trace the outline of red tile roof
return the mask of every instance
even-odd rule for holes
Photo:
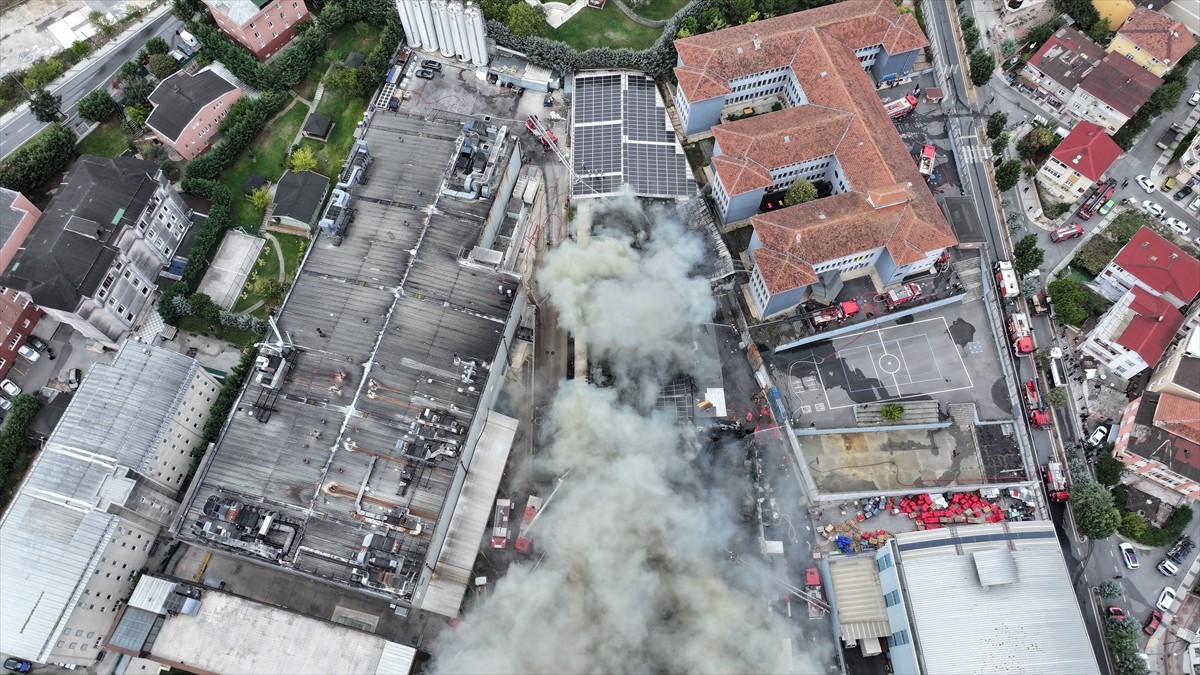
[[[1163,80],[1123,56],[1109,54],[1080,82],[1080,87],[1126,116],[1132,116],[1150,97],[1157,88],[1162,84]]]
[[[1190,304],[1200,293],[1200,262],[1190,256],[1177,246],[1148,228],[1143,227],[1116,255],[1113,262],[1159,294],[1171,296],[1175,305]]]
[[[1132,299],[1127,310],[1135,314],[1115,342],[1139,354],[1146,363],[1152,368],[1157,364],[1176,333],[1183,323],[1185,317],[1170,303],[1135,286],[1131,291]]]
[[[1158,405],[1154,415],[1154,425],[1176,435],[1196,443],[1200,443],[1200,402],[1165,392],[1160,394]]]
[[[1181,22],[1146,8],[1138,8],[1130,15],[1125,24],[1118,29],[1117,33],[1129,40],[1161,62],[1173,66],[1182,56],[1196,45],[1197,40]]]
[[[1087,121],[1080,121],[1054,150],[1052,154],[1054,158],[1088,178],[1093,182],[1097,182],[1122,153],[1121,148],[1107,135],[1102,127]]]

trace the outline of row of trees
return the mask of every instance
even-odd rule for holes
[[[12,404],[0,429],[0,512],[6,506],[8,496],[18,476],[23,473],[24,468],[19,461],[24,444],[26,429],[42,405],[40,398],[31,394],[21,394],[13,399]]]
[[[45,181],[59,174],[76,155],[77,136],[72,130],[56,123],[49,126],[38,135],[20,147],[0,163],[0,186],[23,193],[33,192]]]
[[[968,55],[969,76],[974,86],[983,86],[989,81],[996,66],[996,62],[989,50],[980,49],[981,33],[974,18],[959,11],[958,16],[965,50]]]

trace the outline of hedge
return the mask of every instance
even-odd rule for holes
[[[0,164],[0,186],[22,193],[34,192],[42,183],[58,174],[76,155],[77,136],[72,130],[60,124],[53,124],[19,148]]]
[[[211,408],[209,416],[202,433],[202,442],[191,450],[191,462],[186,476],[181,485],[180,492],[186,492],[194,475],[210,444],[216,442],[243,385],[257,354],[257,349],[248,348],[243,350],[238,364],[231,369],[225,378],[221,390]]]
[[[13,399],[13,404],[0,428],[0,486],[8,488],[14,477],[13,470],[26,439],[26,430],[43,403],[37,396],[30,394],[21,394]],[[9,491],[5,489],[0,492],[0,508],[3,504],[4,496]]]
[[[213,180],[235,163],[263,129],[271,117],[282,109],[284,105],[290,101],[290,96],[283,91],[273,90],[265,93],[250,106],[232,106],[229,114],[221,125],[224,137],[206,153],[187,163],[184,172],[185,178],[205,180]]]
[[[188,261],[181,274],[181,278],[161,293],[156,307],[158,312],[167,323],[174,324],[180,316],[174,304],[174,297],[190,295],[208,262],[209,257],[219,243],[223,234],[233,223],[231,212],[232,195],[225,185],[215,180],[185,178],[181,184],[182,191],[211,200],[211,205],[204,227],[197,235],[189,254]]]

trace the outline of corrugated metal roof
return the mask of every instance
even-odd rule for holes
[[[479,549],[517,427],[517,420],[490,410],[449,525],[445,543],[439,555],[421,608],[448,617],[457,617]]]
[[[1054,530],[1052,523],[1021,523],[1004,526],[974,526],[896,535],[902,552],[900,567],[907,589],[908,604],[919,648],[929,675],[975,673],[1098,673],[1099,671],[1059,545],[1055,539],[1027,539],[956,546],[955,532]],[[999,549],[1008,551],[1016,570],[1016,583],[984,587],[980,582],[973,553]],[[904,544],[911,539],[934,539],[945,536],[946,546],[919,549],[911,554],[904,552]]]
[[[151,458],[162,428],[189,381],[196,361],[165,349],[128,344],[121,349],[112,365],[96,364],[75,395],[7,511],[0,520],[0,640],[0,651],[44,662],[121,520],[105,511],[110,503],[122,504],[135,485],[125,467],[138,468]]]
[[[849,642],[872,637],[889,636],[892,632],[889,624],[877,567],[873,558],[858,557],[830,561],[831,591],[843,640]]]
[[[978,551],[972,554],[973,561],[979,578],[980,584],[985,587],[1015,583],[1018,579],[1015,563],[1009,551],[1005,549],[994,549],[985,551]]]
[[[375,671],[376,675],[409,675],[416,653],[416,648],[392,642],[386,642],[378,665]]]
[[[129,606],[156,613],[165,613],[167,601],[174,593],[177,586],[176,582],[161,578],[144,575],[134,590],[128,602]]]

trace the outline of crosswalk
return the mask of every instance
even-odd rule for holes
[[[976,146],[972,144],[963,144],[959,146],[959,159],[966,163],[981,163],[990,162],[993,156],[990,148],[983,146]]]

